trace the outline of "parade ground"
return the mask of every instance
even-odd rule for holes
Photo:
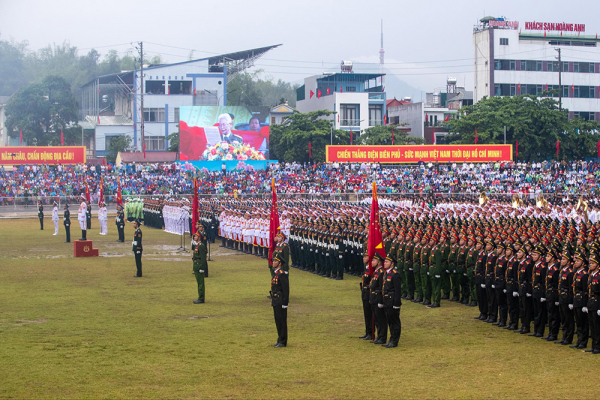
[[[294,269],[290,271],[289,339],[287,348],[272,348],[277,338],[269,294],[270,275],[265,260],[212,245],[205,305],[192,304],[197,297],[190,253],[179,250],[180,237],[143,226],[143,278],[135,279],[135,263],[131,248],[132,226],[126,225],[126,243],[116,243],[116,230],[111,218],[108,236],[100,236],[96,218],[88,235],[100,252],[100,258],[73,258],[73,244],[65,244],[62,223],[57,237],[48,218],[42,232],[36,219],[0,219],[0,342],[1,398],[29,399],[34,398],[108,399],[121,398],[262,398],[275,399],[308,398],[344,399],[367,398],[507,398],[539,399],[558,398],[596,398],[600,357],[524,335],[516,334],[473,319],[479,310],[443,300],[441,308],[431,309],[404,300],[401,310],[402,332],[398,348],[387,349],[357,338],[364,332],[358,277],[348,276],[342,281],[335,281]],[[72,239],[79,238],[80,230],[73,226]]]

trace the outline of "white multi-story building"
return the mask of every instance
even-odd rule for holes
[[[584,36],[585,25],[580,24],[527,22],[521,23],[500,18],[485,17],[474,29],[473,35],[474,67],[474,98],[476,102],[487,96],[510,96],[529,94],[540,96],[548,94],[557,99],[562,92],[562,108],[569,110],[569,118],[580,117],[586,120],[600,121],[600,49],[597,45],[600,41],[596,36]],[[559,88],[559,67],[562,81]],[[560,67],[558,58],[560,49],[561,63]]]
[[[238,73],[252,66],[254,61],[268,51],[280,45],[276,45],[172,64],[145,66],[142,78],[141,70],[130,71],[98,77],[82,87],[81,100],[81,120],[79,124],[87,131],[93,133],[92,140],[86,144],[88,148],[88,156],[104,157],[108,151],[110,142],[113,138],[123,135],[131,136],[133,151],[142,151],[142,115],[144,122],[144,130],[143,137],[146,151],[164,151],[169,145],[167,137],[178,130],[179,110],[181,106],[215,106],[227,104],[227,83]],[[141,106],[142,93],[144,103],[142,111]]]
[[[372,126],[383,125],[386,112],[386,95],[384,88],[383,81],[385,74],[379,73],[366,73],[352,72],[352,64],[348,62],[342,62],[342,73],[326,73],[305,78],[302,86],[297,89],[297,98],[296,109],[300,112],[304,113],[321,110],[328,110],[336,113],[328,118],[334,120],[334,129],[351,130],[358,133]]]

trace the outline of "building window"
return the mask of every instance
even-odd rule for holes
[[[174,110],[174,122],[179,123],[180,119],[180,109],[179,107],[175,107]]]
[[[515,96],[516,94],[516,85],[512,84],[510,86],[510,96]]]
[[[536,70],[539,71],[543,71],[543,65],[542,61],[537,61],[536,64]]]
[[[271,116],[270,123],[270,125],[275,125],[276,123],[276,118],[275,116]]]
[[[161,80],[160,81],[152,80],[148,80],[146,81],[145,82],[146,94],[165,94],[165,88],[164,90],[165,82]]]
[[[161,136],[145,136],[144,139],[146,150],[151,151],[164,151],[165,149],[165,138]]]
[[[369,106],[369,126],[383,125],[382,110],[381,106]]]
[[[509,43],[509,39],[507,38],[500,38],[500,45],[508,45]]]
[[[167,92],[171,95],[184,94],[188,94],[186,95],[192,94],[192,82],[190,81],[169,81],[168,86],[169,84],[169,92]]]
[[[563,91],[562,97],[568,98],[569,96],[569,91],[570,87],[568,86],[564,86],[562,87]]]
[[[145,108],[144,111],[144,121],[147,122],[164,122],[165,120],[165,109],[163,108]]]
[[[354,86],[346,86],[344,89],[344,91],[349,92],[356,92],[356,87]]]
[[[358,126],[360,118],[359,111],[359,105],[355,104],[340,104],[340,110],[341,118],[340,125],[345,126]]]
[[[594,86],[590,86],[589,89],[589,98],[595,98],[595,88]]]
[[[512,71],[516,70],[516,61],[514,60],[510,60],[510,70]]]
[[[580,96],[580,88],[579,86],[575,86],[573,90],[574,92],[574,96],[575,98],[579,98]]]
[[[579,63],[574,63],[573,68],[574,66],[574,68],[573,72],[577,73],[580,72],[579,65]]]
[[[569,72],[569,63],[567,62],[563,62],[562,65],[562,72]]]

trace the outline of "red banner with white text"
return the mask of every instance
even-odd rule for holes
[[[382,146],[335,145],[326,147],[326,162],[357,162],[398,163],[439,162],[483,162],[510,161],[513,157],[512,145],[420,145]]]
[[[13,147],[0,147],[0,164],[5,165],[40,164],[49,164],[53,165],[60,164],[80,164],[86,162],[86,151],[84,146],[57,146],[53,147],[39,146],[15,146]]]

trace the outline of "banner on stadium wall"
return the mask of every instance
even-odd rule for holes
[[[405,145],[395,146],[391,145],[379,146],[339,145],[326,146],[326,162],[354,162],[401,163],[436,162],[484,162],[509,161],[513,159],[512,145]]]
[[[40,164],[49,164],[53,165],[60,164],[77,164],[86,163],[86,148],[83,146],[56,146],[52,147],[36,146],[15,146],[13,147],[0,147],[0,164],[5,165]]]

